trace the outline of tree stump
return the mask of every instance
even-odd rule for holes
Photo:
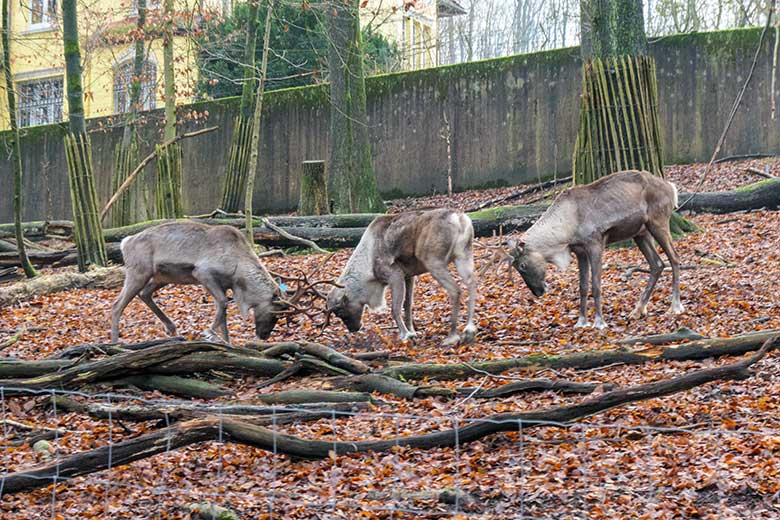
[[[300,198],[298,211],[299,215],[321,215],[329,213],[328,203],[327,182],[325,174],[325,162],[320,160],[315,161],[304,161],[302,165],[302,172],[300,186]]]

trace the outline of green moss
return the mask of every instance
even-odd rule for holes
[[[468,213],[468,216],[472,219],[492,219],[504,217],[509,211],[513,206],[499,206]]]
[[[525,356],[525,359],[533,363],[554,361],[558,360],[560,356],[547,354],[532,354]]]
[[[735,49],[748,49],[753,50],[759,41],[762,28],[758,27],[750,27],[698,33],[692,33],[676,34],[659,38],[652,42],[653,47],[676,48],[682,48],[696,46],[715,56],[721,56],[725,53],[731,53]]]
[[[699,231],[699,227],[691,221],[686,219],[679,214],[675,212],[670,219],[670,229],[674,239],[680,238],[687,234]]]
[[[780,183],[780,179],[767,179],[760,181],[746,185],[735,188],[734,191],[738,192],[747,193],[753,192],[764,188],[771,184]]]
[[[366,81],[366,88],[368,97],[379,97],[400,92],[404,92],[415,86],[436,84],[438,97],[446,98],[450,82],[467,79],[481,79],[501,73],[512,71],[519,67],[524,67],[540,65],[560,65],[579,59],[579,47],[569,47],[565,48],[510,56],[429,68],[413,71],[399,72],[368,77]]]

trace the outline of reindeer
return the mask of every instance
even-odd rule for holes
[[[119,335],[119,320],[126,306],[137,295],[155,313],[171,336],[176,335],[176,326],[155,303],[152,297],[155,291],[169,284],[191,284],[203,286],[215,299],[216,313],[213,325],[203,333],[207,339],[216,340],[219,332],[225,342],[229,342],[226,314],[228,288],[232,291],[243,317],[253,311],[256,335],[263,340],[268,338],[280,315],[289,310],[289,304],[283,300],[280,288],[265,268],[246,239],[237,229],[225,225],[213,226],[192,222],[172,222],[149,228],[122,241],[121,248],[126,268],[124,286],[111,310],[111,341],[117,343]]]
[[[647,314],[646,307],[658,279],[664,268],[664,264],[654,246],[653,239],[657,241],[669,259],[673,277],[672,303],[669,312],[675,314],[683,312],[679,292],[680,266],[678,256],[673,246],[669,220],[678,203],[677,189],[673,184],[644,171],[629,170],[615,173],[587,185],[570,188],[561,194],[534,225],[525,234],[522,241],[509,243],[511,263],[521,275],[533,294],[539,298],[546,292],[545,273],[547,263],[553,264],[562,270],[569,266],[572,251],[578,260],[580,297],[579,318],[575,327],[588,327],[587,317],[588,273],[592,278],[592,292],[595,305],[595,328],[602,329],[607,326],[602,315],[601,285],[602,255],[607,244],[632,238],[650,265],[650,273],[647,285],[629,319],[637,319]]]
[[[403,342],[417,337],[412,318],[413,293],[416,276],[428,272],[439,282],[449,295],[452,307],[449,336],[443,342],[447,346],[456,345],[461,340],[457,328],[461,292],[448,267],[453,261],[462,280],[468,288],[468,321],[464,331],[464,342],[473,342],[477,330],[474,320],[476,285],[472,247],[474,233],[470,219],[461,212],[445,209],[425,210],[377,217],[367,228],[338,281],[339,287],[334,287],[327,296],[326,323],[332,313],[342,320],[350,332],[357,332],[362,326],[362,315],[365,307],[376,309],[384,306],[386,288],[391,290],[392,314]]]

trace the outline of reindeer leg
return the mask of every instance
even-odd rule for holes
[[[658,279],[663,270],[664,265],[656,250],[651,238],[648,234],[644,232],[633,238],[642,253],[648,262],[650,267],[650,272],[646,287],[633,311],[629,315],[629,320],[635,320],[647,315],[646,307],[651,297]]]
[[[149,307],[163,324],[167,332],[171,336],[175,336],[177,331],[175,325],[157,305],[153,298],[154,292],[168,284],[162,283],[158,283],[151,279],[144,287],[139,294],[139,298]]]
[[[578,261],[579,281],[579,291],[580,299],[578,320],[574,327],[579,328],[587,327],[589,325],[587,317],[587,303],[589,286],[590,264],[587,254],[583,253],[575,253]]]
[[[668,219],[664,219],[662,224],[650,223],[647,226],[650,232],[659,244],[668,258],[670,263],[673,278],[672,299],[671,305],[667,314],[678,314],[682,313],[684,309],[680,300],[680,290],[679,286],[680,274],[680,267],[679,258],[674,247]]]
[[[413,292],[414,294],[415,276],[407,276],[405,280],[404,316],[405,322],[408,330],[412,335],[416,335],[416,333],[413,322],[412,311],[414,300]]]
[[[601,279],[602,267],[603,244],[598,244],[588,248],[588,253],[592,278],[592,291],[595,307],[595,319],[593,327],[600,330],[605,329],[607,325],[603,318],[602,313]]]
[[[463,343],[472,343],[475,339],[477,327],[474,321],[475,307],[477,292],[477,279],[474,270],[474,262],[473,257],[470,253],[466,258],[457,258],[455,261],[456,268],[461,278],[467,287],[469,293],[467,309],[468,314],[467,316],[468,320],[464,332]]]
[[[193,271],[193,275],[204,287],[214,299],[216,309],[214,322],[210,328],[203,332],[203,337],[210,341],[220,342],[220,333],[226,344],[230,343],[227,325],[227,318],[226,314],[227,304],[227,298],[225,290],[217,283],[212,276],[197,269]]]
[[[429,266],[431,274],[435,280],[440,283],[450,297],[451,303],[451,314],[450,333],[447,338],[443,341],[443,345],[448,346],[452,346],[457,345],[460,340],[457,330],[458,317],[460,304],[460,290],[452,275],[445,264],[444,266],[438,266],[434,268]]]
[[[119,334],[119,320],[124,310],[129,303],[144,287],[149,279],[148,277],[134,275],[131,270],[127,270],[123,288],[117,299],[112,306],[111,317],[111,342],[114,343],[118,342]]]
[[[412,331],[408,330],[403,318],[402,311],[407,297],[406,292],[406,285],[405,276],[399,272],[395,272],[390,275],[388,280],[391,293],[391,309],[393,318],[399,330],[399,338],[403,341],[414,339],[417,335]]]

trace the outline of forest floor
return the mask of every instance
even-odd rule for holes
[[[199,501],[222,503],[242,513],[244,518],[314,519],[347,518],[738,518],[775,519],[780,517],[780,357],[776,352],[759,363],[750,379],[711,383],[686,392],[616,408],[570,427],[551,426],[518,433],[498,434],[451,449],[396,449],[388,453],[364,453],[311,461],[295,459],[236,444],[213,442],[198,444],[32,492],[2,496],[2,518],[189,518],[185,505]],[[415,290],[415,323],[421,338],[414,344],[399,342],[388,310],[365,313],[363,331],[351,335],[337,320],[320,336],[315,324],[303,318],[278,324],[270,340],[315,340],[348,354],[383,349],[418,362],[449,362],[612,349],[625,337],[670,332],[684,326],[710,338],[780,328],[780,212],[757,211],[748,213],[689,216],[701,230],[675,242],[685,268],[682,275],[683,315],[668,316],[671,276],[665,271],[642,321],[627,320],[648,275],[628,270],[645,262],[636,248],[607,250],[603,278],[606,330],[573,329],[577,313],[577,270],[562,271],[549,270],[547,294],[535,299],[516,273],[510,281],[505,270],[489,270],[480,281],[477,307],[479,330],[476,343],[450,348],[442,346],[450,311],[445,293],[427,274],[420,277]],[[352,417],[278,426],[278,431],[312,439],[358,440],[416,434],[462,425],[489,414],[571,404],[584,398],[547,391],[491,400],[431,398],[408,400],[378,394],[371,408]],[[118,290],[70,290],[0,310],[0,343],[25,326],[22,337],[1,352],[5,356],[36,360],[81,343],[108,341],[109,311]],[[58,454],[67,454],[126,439],[157,428],[157,424],[110,422],[51,408],[48,395],[2,399],[2,420],[63,429],[64,434],[51,443]],[[680,362],[668,361],[585,370],[516,369],[505,377],[541,377],[632,386],[734,361],[725,359]],[[156,299],[185,337],[194,338],[211,323],[214,307],[202,288],[181,286],[162,289]],[[257,391],[261,378],[221,376],[220,384],[233,394],[215,402],[252,401],[261,393],[290,388],[328,388],[328,377],[294,378]],[[780,159],[724,163],[711,173],[701,190],[726,189],[758,180],[743,170],[748,165],[780,175]],[[122,318],[122,341],[136,342],[165,336],[159,321],[139,300],[133,301]],[[436,205],[471,206],[511,192],[518,187],[456,194],[453,201],[442,196],[392,201],[394,210]],[[13,435],[4,421],[4,466],[6,473],[43,461],[28,445],[12,446]],[[265,259],[268,269],[282,273],[313,270],[326,256],[314,254]],[[232,343],[241,345],[254,339],[253,328],[231,305],[228,312]],[[668,167],[669,178],[685,190],[697,186],[703,165]],[[492,388],[508,380],[488,375],[459,381],[440,381],[440,386]],[[92,386],[87,393],[111,392],[153,400],[177,401],[160,393]],[[352,251],[342,249],[323,266],[321,275],[336,277]],[[470,495],[453,506],[437,500],[438,492],[456,489]],[[476,247],[477,268],[486,260],[488,250]],[[479,246],[497,245],[495,239],[479,239]]]

